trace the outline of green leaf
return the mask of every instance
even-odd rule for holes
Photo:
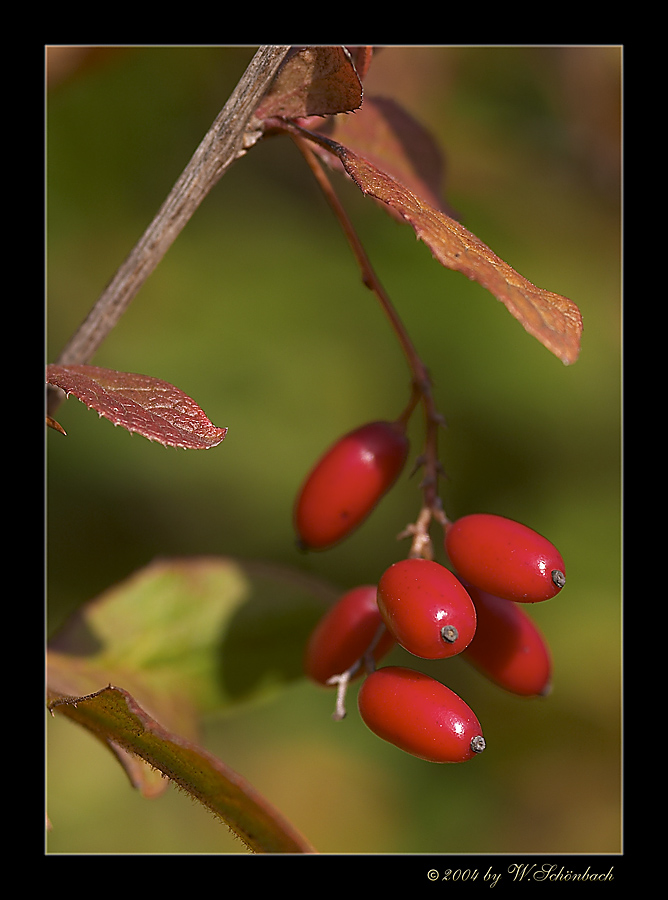
[[[168,784],[155,770],[170,778],[223,818],[245,840],[267,827],[264,817],[274,821],[277,817],[242,779],[197,745],[201,715],[268,698],[302,674],[303,647],[315,623],[340,593],[332,586],[285,567],[214,557],[200,557],[174,560],[158,560],[83,606],[48,645],[47,680],[50,709],[65,714],[90,730],[116,755],[133,785],[148,797],[157,796]],[[258,816],[258,805],[263,813],[251,828],[247,822]]]
[[[217,557],[157,560],[83,606],[49,644],[49,683],[68,694],[88,694],[111,682],[131,687],[138,697],[171,699],[190,706],[195,716],[266,697],[301,675],[303,646],[316,620],[339,593],[334,587],[290,568]]]
[[[216,758],[191,742],[170,733],[148,715],[125,690],[109,686],[86,697],[68,698],[52,698],[48,706],[52,713],[61,712],[90,730],[99,738],[132,755],[136,754],[200,802],[231,828],[252,851],[270,853],[306,853],[315,852],[311,846],[251,785]]]

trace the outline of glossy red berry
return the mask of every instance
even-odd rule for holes
[[[295,506],[294,521],[300,543],[305,549],[321,550],[332,546],[347,536],[362,523],[397,479],[406,462],[409,444],[404,428],[398,423],[376,421],[365,425],[347,434],[334,444],[320,459],[311,471],[300,490]]]
[[[445,549],[454,568],[463,579],[488,593],[511,600],[530,603],[547,600],[555,596],[565,584],[565,568],[563,559],[553,544],[541,535],[521,523],[494,514],[473,514],[458,519],[447,527],[445,538]]]
[[[461,652],[470,644],[476,629],[476,611],[469,595],[459,580],[445,567],[434,561],[416,558],[397,561],[383,573],[378,585],[378,607],[388,629],[408,652],[425,659],[438,659],[453,656]]]
[[[389,666],[378,669],[366,677],[358,694],[358,707],[362,720],[373,733],[408,753],[425,760],[440,763],[461,762],[470,759],[485,748],[485,744],[480,724],[474,713],[460,697],[447,687],[430,676],[404,667]]]
[[[324,685],[334,676],[344,673],[367,653],[374,640],[378,638],[371,652],[372,657],[377,663],[395,644],[395,640],[384,626],[376,601],[376,585],[363,585],[346,592],[325,614],[317,624],[307,643],[304,660],[305,673],[313,680]],[[359,675],[365,669],[360,666]]]
[[[466,585],[477,610],[477,627],[475,637],[462,655],[492,681],[506,690],[521,696],[539,696],[548,694],[551,682],[552,664],[550,651],[543,634],[521,605],[509,600],[491,595],[471,585]]]

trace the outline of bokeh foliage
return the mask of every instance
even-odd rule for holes
[[[552,538],[567,561],[568,585],[559,600],[532,611],[554,648],[555,678],[552,697],[536,704],[505,696],[457,659],[436,672],[473,707],[484,726],[489,749],[470,765],[439,768],[405,756],[368,733],[353,711],[343,723],[331,722],[332,695],[301,681],[277,698],[207,724],[206,745],[268,797],[323,852],[617,852],[620,848],[621,548],[620,497],[620,49],[616,48],[419,48],[385,48],[373,63],[365,90],[394,96],[434,131],[447,153],[447,197],[465,225],[528,279],[578,302],[586,323],[581,358],[567,369],[528,335],[487,292],[437,265],[411,232],[340,180],[336,183],[376,268],[429,368],[448,428],[443,434],[444,503],[451,516],[482,510],[514,516]],[[295,548],[291,524],[292,498],[312,460],[340,433],[370,419],[398,414],[409,390],[403,357],[372,296],[362,285],[347,245],[293,146],[275,139],[259,145],[229,171],[189,224],[94,360],[98,365],[153,374],[186,390],[229,435],[215,451],[170,451],[114,428],[71,399],[58,413],[68,435],[47,434],[48,626],[52,633],[73,610],[157,557],[220,554],[296,566],[344,588],[375,579],[404,549],[394,537],[418,512],[416,481],[404,478],[354,538],[326,554],[304,557]],[[50,84],[47,99],[47,359],[52,362],[157,209],[251,58],[253,47],[102,48]],[[149,802],[133,793],[113,759],[69,722],[48,721],[49,852],[239,852],[243,849],[202,811],[174,792]],[[411,432],[419,453],[420,421]]]

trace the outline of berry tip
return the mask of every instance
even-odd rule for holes
[[[475,753],[480,753],[486,748],[486,743],[482,735],[478,735],[472,738],[470,746],[471,746],[471,750]]]
[[[556,569],[551,571],[552,580],[556,587],[563,588],[566,582],[565,574],[561,571]]]
[[[454,643],[458,639],[459,635],[458,631],[456,627],[452,625],[446,625],[441,628],[441,636],[444,641],[448,643]]]

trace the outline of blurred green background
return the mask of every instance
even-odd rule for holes
[[[366,83],[366,93],[393,96],[433,131],[446,153],[446,196],[464,224],[530,281],[575,300],[584,316],[581,360],[567,368],[539,344],[482,288],[439,266],[412,233],[335,175],[335,182],[379,275],[433,375],[436,398],[448,425],[442,439],[443,499],[450,517],[484,510],[518,518],[552,539],[567,561],[568,585],[558,600],[531,609],[553,647],[554,690],[546,701],[525,701],[506,695],[456,658],[433,670],[471,705],[483,724],[488,747],[482,756],[464,766],[436,766],[414,759],[376,738],[359,722],[352,694],[348,719],[333,723],[331,693],[300,681],[275,700],[206,723],[204,744],[263,792],[322,853],[615,853],[621,851],[621,658],[620,371],[621,367],[620,136],[621,49],[613,47],[396,47],[377,53]],[[408,374],[401,351],[372,295],[364,288],[347,244],[298,153],[286,139],[263,142],[233,166],[203,204],[94,359],[97,365],[146,373],[172,382],[195,398],[216,425],[230,427],[226,442],[212,451],[175,452],[130,435],[70,398],[56,416],[69,434],[47,433],[48,630],[51,634],[72,610],[160,555],[234,554],[292,565],[346,587],[373,580],[407,549],[395,536],[419,511],[417,481],[405,477],[352,539],[328,553],[304,557],[295,549],[290,510],[302,477],[323,449],[345,431],[372,419],[398,415],[408,395]],[[47,361],[52,362],[148,224],[246,67],[255,48],[239,47],[53,48],[47,55]],[[200,807],[171,788],[159,800],[145,801],[131,789],[114,759],[87,734],[63,719],[47,719],[49,853],[243,852],[243,847]],[[412,433],[415,456],[419,453],[419,415]],[[415,662],[397,650],[391,661]]]

